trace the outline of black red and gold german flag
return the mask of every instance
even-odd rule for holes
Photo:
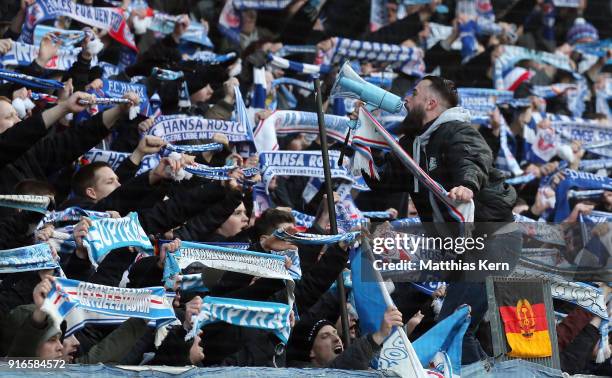
[[[535,282],[495,282],[495,289],[496,300],[503,323],[509,350],[508,357],[525,358],[548,357],[552,355],[552,349],[548,327],[542,287]]]

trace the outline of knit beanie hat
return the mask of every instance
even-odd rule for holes
[[[597,29],[593,25],[589,23],[583,18],[578,18],[574,21],[574,25],[570,29],[567,34],[567,42],[573,45],[580,42],[589,42],[598,41],[599,37]]]
[[[293,329],[287,345],[287,361],[302,361],[306,362],[310,361],[310,352],[313,346],[315,338],[321,329],[326,325],[334,326],[335,325],[326,319],[322,319],[318,320],[305,321],[303,320],[298,322]]]

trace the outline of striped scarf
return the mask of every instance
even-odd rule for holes
[[[276,56],[268,52],[267,58],[268,62],[274,67],[299,73],[313,75],[325,74],[330,72],[332,66],[324,64],[322,65],[317,65],[297,62]]]
[[[425,70],[423,49],[417,48],[410,48],[398,45],[364,41],[354,40],[338,37],[333,37],[333,43],[334,47],[326,52],[326,60],[330,63],[338,63],[345,60],[366,60],[370,62],[391,63],[397,69],[408,75],[422,76]]]

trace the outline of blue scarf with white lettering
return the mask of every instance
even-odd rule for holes
[[[88,229],[88,233],[84,239],[84,245],[86,246],[90,260],[93,266],[97,268],[98,264],[104,259],[109,252],[115,249],[126,247],[138,247],[148,252],[153,252],[153,247],[147,235],[142,228],[139,222],[137,212],[132,212],[123,218],[92,219],[92,226]]]
[[[130,153],[119,152],[115,151],[98,149],[94,148],[86,153],[84,157],[87,161],[91,163],[99,161],[107,163],[113,170],[117,169],[125,159],[129,158]],[[137,172],[137,176],[154,168],[159,164],[160,158],[158,154],[153,154],[147,155],[142,159]]]
[[[34,271],[50,269],[55,269],[59,267],[59,262],[55,260],[49,244],[45,243],[41,243],[35,245],[0,251],[2,258],[0,261],[0,273],[15,273],[29,271]]]
[[[107,31],[109,36],[124,45],[129,47],[135,51],[138,51],[132,34],[123,14],[123,10],[119,8],[95,7],[62,0],[36,0],[36,2],[27,8],[25,20],[19,40],[28,43],[32,43],[35,26],[39,23],[48,20],[53,20],[60,16],[65,16],[87,25]]]
[[[75,308],[116,316],[132,317],[156,321],[158,328],[176,319],[171,301],[167,298],[163,287],[155,287],[132,289],[107,286],[63,278],[56,278],[45,300],[42,308],[56,324],[61,324],[62,320]]]
[[[26,195],[0,195],[0,207],[6,207],[31,211],[42,213],[46,213],[48,207],[51,201],[50,197],[46,196]]]
[[[225,134],[230,142],[241,142],[250,140],[248,131],[246,126],[238,122],[227,121],[214,119],[208,119],[194,116],[174,115],[172,116],[161,116],[156,119],[156,123],[149,129],[148,134],[160,137],[166,141],[171,143],[184,140],[201,139],[212,139],[215,133]]]
[[[266,193],[268,193],[268,187],[271,180],[274,176],[296,176],[324,178],[321,153],[320,151],[274,151],[260,153],[259,158],[260,169],[262,173],[262,180],[266,189]],[[338,166],[337,162],[339,155],[339,151],[329,151],[329,157],[330,161],[332,178],[341,178],[353,183],[353,176],[343,167]]]
[[[237,326],[254,328],[272,331],[283,343],[287,343],[291,329],[289,318],[291,310],[291,306],[284,304],[273,302],[265,302],[240,299],[212,297],[213,296],[205,296],[199,315],[194,315],[192,329],[185,339],[188,340],[192,339],[199,331],[205,325],[221,321]]]
[[[590,189],[597,189],[612,190],[612,179],[602,176],[600,176],[585,172],[579,172],[569,169],[565,169],[563,172],[565,179],[558,184],[555,193],[556,199],[554,213],[554,222],[561,222],[569,216],[570,212],[569,203],[567,200],[568,192],[571,188]]]

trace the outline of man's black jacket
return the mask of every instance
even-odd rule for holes
[[[440,124],[437,129],[430,134],[429,142],[421,150],[420,166],[426,171],[431,178],[440,184],[448,191],[457,186],[463,186],[472,190],[474,194],[475,213],[474,217],[476,222],[508,222],[513,220],[512,209],[516,200],[516,193],[512,187],[504,183],[504,176],[502,172],[494,168],[492,152],[479,132],[468,123],[462,120],[456,119],[452,115],[444,118],[452,120]],[[379,181],[363,175],[367,183],[374,190],[389,192],[409,192],[414,202],[422,222],[433,222],[433,212],[429,197],[429,190],[419,182],[419,191],[415,193],[414,189],[413,176],[395,155],[389,153],[384,171]],[[398,141],[402,148],[412,156],[414,142],[417,134],[407,134]],[[453,221],[449,214],[444,213],[446,221]],[[444,205],[438,201],[439,208],[444,210]]]

